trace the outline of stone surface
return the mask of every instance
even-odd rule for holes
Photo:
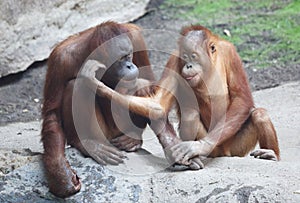
[[[67,199],[68,202],[201,202],[300,202],[300,140],[299,136],[300,130],[299,122],[300,118],[300,81],[253,93],[257,106],[261,106],[267,109],[278,132],[281,151],[281,161],[277,162],[255,159],[249,156],[241,158],[237,157],[225,157],[206,160],[206,167],[202,170],[177,172],[169,170],[161,149],[153,133],[148,128],[144,135],[145,142],[144,149],[136,153],[129,153],[128,158],[123,165],[102,167],[89,158],[84,158],[74,149],[70,148],[66,150],[67,157],[73,167],[81,178],[83,185],[82,190],[77,194]],[[47,184],[45,180],[39,154],[30,154],[34,159],[4,176],[0,176],[0,202],[55,202],[62,201],[48,192]],[[0,139],[4,141],[5,148],[19,152],[19,156],[30,156],[21,150],[19,146],[13,144],[12,140],[20,139],[17,132],[24,132],[22,129],[35,129],[36,122],[14,124],[0,128]],[[40,150],[40,144],[33,130],[31,141],[26,148]],[[20,128],[16,131],[15,126],[19,124]]]
[[[41,152],[43,151],[42,144],[40,141],[41,122],[39,121],[33,121],[35,122],[25,123],[15,123],[0,127],[0,138],[1,140],[0,145],[0,149],[25,149],[27,148],[35,152]]]
[[[54,0],[50,1],[30,0],[23,1],[15,0],[0,0],[0,7],[0,78],[9,74],[23,71],[34,62],[46,59],[55,44],[64,39],[70,35],[101,23],[108,20],[114,20],[120,22],[127,22],[135,19],[144,14],[146,6],[149,0],[136,0],[132,1],[124,0],[115,1],[107,0],[91,0],[87,1],[75,0]]]

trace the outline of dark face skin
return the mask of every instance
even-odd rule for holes
[[[105,73],[101,79],[106,85],[114,89],[116,86],[121,87],[128,89],[133,89],[136,85],[136,80],[139,74],[138,68],[136,66],[132,61],[133,54],[133,50],[131,42],[127,36],[122,36],[115,40],[112,40],[106,48],[106,51],[109,58],[106,61],[106,66],[109,67],[105,72]],[[113,65],[109,65],[109,63],[112,64]]]
[[[180,53],[180,57],[184,60],[185,64],[182,69],[181,74],[189,84],[191,87],[195,87],[200,84],[203,79],[209,72],[212,66],[212,59],[211,57],[215,50],[214,44],[209,43],[207,39],[204,31],[198,30],[196,31],[191,31],[183,38]]]

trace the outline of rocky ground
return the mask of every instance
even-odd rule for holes
[[[267,108],[277,130],[281,152],[281,161],[277,162],[256,159],[250,156],[242,157],[225,157],[205,160],[205,169],[197,171],[185,171],[177,172],[169,169],[161,148],[155,136],[151,130],[147,129],[143,136],[145,141],[142,149],[136,153],[127,153],[128,158],[125,163],[118,166],[109,166],[103,167],[89,158],[84,158],[74,148],[67,148],[66,153],[71,165],[77,172],[83,184],[81,192],[67,199],[67,202],[178,202],[287,202],[296,203],[300,201],[300,141],[299,137],[300,129],[299,123],[300,115],[300,81],[268,89],[254,92],[254,98],[258,106]],[[0,202],[63,202],[63,200],[55,197],[49,192],[41,163],[41,155],[42,149],[39,137],[40,122],[34,121],[25,123],[13,123],[0,128],[0,148],[4,150],[0,152],[1,171],[7,175],[0,175]],[[8,135],[18,139],[17,143],[12,142]],[[15,150],[5,150],[8,148]]]
[[[245,66],[257,104],[268,109],[273,120],[278,133],[282,155],[282,159],[279,163],[257,160],[249,157],[241,158],[220,158],[207,161],[206,169],[196,172],[188,171],[179,173],[166,170],[165,162],[157,143],[150,143],[155,139],[149,139],[149,144],[144,146],[146,151],[142,151],[137,154],[130,154],[126,164],[115,168],[99,166],[89,159],[82,158],[74,149],[68,149],[67,153],[72,165],[79,174],[85,185],[81,193],[68,200],[72,202],[95,202],[100,201],[123,202],[172,202],[176,201],[187,202],[276,202],[300,202],[300,164],[300,142],[299,138],[300,100],[300,64],[271,67],[256,70],[255,64],[249,64],[244,61]],[[0,79],[0,137],[1,141],[0,146],[0,202],[52,202],[59,201],[48,192],[40,163],[41,144],[39,140],[40,128],[40,112],[42,100],[42,90],[46,69],[46,61],[34,63],[27,71]],[[157,9],[161,1],[151,1],[148,13],[134,22],[144,27],[146,41],[150,50],[149,54],[156,77],[158,78],[171,51],[176,45],[176,36],[181,26],[192,23],[171,16],[167,9]],[[154,136],[151,132],[147,131],[144,136]],[[148,155],[148,151],[155,155]],[[132,174],[143,173],[137,176]],[[151,31],[147,29],[157,29]]]

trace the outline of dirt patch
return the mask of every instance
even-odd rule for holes
[[[46,70],[46,61],[34,63],[27,71],[6,77],[0,79],[0,125],[5,125],[9,123],[21,121],[23,122],[37,120],[41,118],[40,113],[43,96],[43,88]],[[300,80],[300,64],[286,64],[260,69],[256,69],[255,63],[247,61],[243,61],[251,84],[252,90],[257,90],[277,86],[286,82]],[[163,1],[161,0],[152,0],[148,6],[149,13],[134,22],[146,29],[156,29],[167,30],[178,33],[182,26],[191,24],[192,22],[174,17],[175,11],[173,7],[161,9],[159,7]],[[168,47],[174,45],[174,39],[164,36],[165,32],[161,32],[154,35],[147,34],[145,37],[148,45],[159,44]],[[150,51],[149,55],[152,64],[160,64],[160,67],[154,67],[154,71],[158,79],[163,66],[166,62],[169,55],[154,51]],[[221,26],[216,23],[216,27]],[[248,42],[253,44],[253,40]],[[238,47],[239,50],[244,47]],[[272,57],[276,58],[276,54]],[[183,10],[189,8],[182,8]]]

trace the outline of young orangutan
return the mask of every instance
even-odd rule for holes
[[[176,162],[181,163],[187,163],[189,159],[195,156],[207,156],[211,157],[224,156],[244,156],[255,147],[258,141],[261,148],[251,153],[251,155],[264,159],[279,160],[280,157],[277,136],[273,125],[265,109],[259,108],[255,108],[248,81],[239,56],[236,51],[235,47],[229,42],[218,37],[205,27],[199,26],[190,26],[182,29],[182,36],[179,40],[179,58],[174,60],[178,60],[178,70],[181,75],[193,90],[197,98],[199,111],[192,106],[183,107],[187,109],[181,111],[183,114],[181,119],[182,123],[180,126],[180,137],[187,142],[180,143],[171,148]],[[195,138],[190,136],[195,134]],[[190,127],[192,122],[193,128]]]
[[[157,135],[160,142],[165,150],[180,141],[171,125],[164,122],[164,117],[155,115],[162,110],[158,103],[142,97],[135,97],[136,106],[130,106],[129,113],[126,100],[121,100],[119,105],[111,96],[104,96],[95,92],[98,83],[122,96],[135,93],[135,96],[141,96],[148,92],[147,87],[154,79],[141,29],[137,26],[132,24],[121,24],[114,22],[106,22],[72,36],[57,45],[48,59],[48,67],[44,91],[44,100],[42,112],[43,121],[42,132],[42,140],[44,148],[43,161],[50,191],[58,197],[67,197],[79,191],[81,187],[81,182],[75,171],[71,168],[65,156],[65,146],[66,142],[79,150],[85,155],[91,157],[101,165],[112,164],[116,165],[123,162],[124,155],[118,150],[135,151],[141,147],[142,143],[141,136],[149,120],[150,111],[157,119],[150,124]],[[191,168],[199,168],[200,159],[196,158],[190,163]],[[149,107],[144,111],[144,105],[140,101],[146,102]]]

